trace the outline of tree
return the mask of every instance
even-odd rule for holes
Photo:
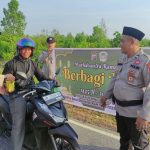
[[[57,47],[59,47],[63,48],[65,43],[65,36],[59,33],[61,32],[57,31],[59,30],[53,29],[51,33],[51,37],[52,36],[56,39]]]
[[[141,47],[149,47],[150,45],[150,39],[143,39],[140,43]]]
[[[77,33],[75,37],[75,47],[80,48],[84,48],[88,47],[87,37],[89,36],[85,35],[82,31],[82,33]]]
[[[18,10],[19,6],[19,4],[17,0],[11,0],[9,4],[8,2],[8,9],[4,8],[3,10],[4,16],[3,20],[1,21],[1,25],[3,28],[4,32],[5,32],[12,35],[23,35],[24,33],[25,28],[26,26],[25,17],[22,12]]]
[[[110,47],[110,44],[105,32],[100,26],[95,26],[94,25],[93,30],[92,36],[89,37],[89,47],[102,48],[106,47]]]
[[[73,48],[74,46],[74,38],[72,34],[70,33],[68,33],[65,39],[64,43],[64,47],[67,48]]]
[[[111,42],[112,43],[112,47],[119,47],[120,42],[121,38],[121,34],[117,31],[113,34],[114,37]]]
[[[16,53],[16,41],[17,41],[22,37],[15,35],[11,35],[10,37],[10,34],[2,33],[2,35],[0,37],[0,57],[6,60],[10,60]]]

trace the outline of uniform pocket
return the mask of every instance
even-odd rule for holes
[[[127,76],[127,80],[128,84],[135,85],[136,85],[136,82],[139,76],[140,70],[138,70],[130,68],[128,71]]]

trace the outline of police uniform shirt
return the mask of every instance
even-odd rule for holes
[[[136,117],[138,116],[149,121],[150,121],[150,56],[144,53],[142,49],[140,51],[133,56],[134,57],[129,58],[125,55],[119,59],[119,61],[117,65],[116,73],[115,77],[111,80],[108,90],[103,95],[107,98],[111,98],[113,94],[118,100],[123,101],[143,100],[143,104],[142,105],[123,107],[115,103],[116,110],[121,116],[132,117]]]
[[[55,69],[54,64],[55,66],[54,59],[54,54],[53,50],[50,54],[48,51],[43,51],[41,55],[39,57],[38,61],[43,63],[42,71],[47,77],[52,78],[54,77],[54,73]]]

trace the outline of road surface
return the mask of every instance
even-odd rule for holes
[[[78,122],[74,120],[70,120],[70,123],[73,128],[74,128],[77,133],[79,137],[78,141],[80,145],[81,149],[82,150],[117,150],[119,147],[119,137],[116,133],[102,128],[97,128],[99,127],[89,125],[79,122]],[[10,138],[1,136],[0,139],[0,150],[12,150],[9,148]]]

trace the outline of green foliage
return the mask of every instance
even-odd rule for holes
[[[99,48],[110,47],[110,44],[105,32],[106,31],[102,30],[104,29],[98,26],[94,26],[93,28],[93,32],[91,36],[90,35],[88,39],[89,47],[94,48]]]
[[[142,47],[149,47],[150,45],[150,39],[143,39],[140,43]]]
[[[87,42],[88,36],[86,35],[82,32],[83,33],[77,33],[75,37],[75,47],[80,48],[84,48],[88,47],[88,40]]]
[[[57,47],[62,48],[97,48],[114,47],[118,47],[120,42],[121,35],[117,30],[114,34],[114,38],[110,40],[107,36],[107,30],[106,25],[104,20],[102,18],[100,25],[95,26],[93,27],[93,31],[91,35],[87,35],[82,32],[83,33],[78,33],[74,36],[70,33],[69,32],[66,36],[61,34],[60,33],[57,29],[52,30],[51,34],[49,35],[47,30],[42,30],[42,34],[39,35],[29,36],[28,35],[24,36],[24,32],[26,24],[25,19],[25,17],[22,12],[18,10],[19,6],[19,4],[17,0],[11,0],[8,4],[8,9],[5,8],[3,9],[4,17],[1,22],[1,27],[3,27],[4,28],[0,30],[1,33],[2,31],[2,35],[0,35],[0,58],[7,60],[11,59],[16,53],[16,45],[17,41],[24,37],[28,37],[32,39],[35,43],[36,45],[36,50],[35,48],[33,59],[36,60],[42,51],[47,49],[47,45],[46,40],[48,36],[52,36],[56,39]],[[146,39],[145,39],[141,41],[141,45],[144,46],[150,46],[150,40]]]
[[[46,40],[48,36],[54,36],[57,42],[57,47],[64,48],[93,48],[112,47],[118,47],[120,42],[121,35],[119,32],[115,32],[114,34],[114,38],[111,40],[109,40],[104,32],[98,27],[94,27],[93,30],[93,34],[91,35],[86,35],[82,32],[83,33],[78,33],[74,36],[70,33],[65,36],[66,35],[61,35],[58,31],[50,35],[42,35],[44,34],[33,36],[23,36],[11,35],[4,32],[3,31],[1,36],[0,34],[0,58],[7,60],[11,59],[16,53],[16,45],[17,41],[24,37],[28,37],[32,39],[35,42],[36,46],[36,50],[35,48],[33,59],[37,61],[38,56],[39,56],[42,51],[47,49],[47,45]],[[150,41],[149,39],[145,39],[141,41],[141,46],[146,47],[146,46],[150,46]]]
[[[8,60],[12,58],[16,53],[16,43],[21,37],[16,35],[15,37],[15,35],[11,35],[6,33],[2,33],[2,35],[0,37],[0,58],[2,58],[6,60]]]
[[[22,12],[18,10],[19,6],[19,4],[17,0],[11,0],[9,4],[8,2],[8,9],[4,8],[3,10],[4,16],[3,20],[1,21],[1,25],[3,28],[4,32],[8,33],[6,34],[17,35],[22,35],[24,34],[25,26],[26,26],[25,17]]]
[[[57,42],[57,47],[61,47],[59,48],[64,47],[65,37],[65,36],[60,34],[58,30],[54,29],[51,33],[51,35],[53,38],[54,36]]]
[[[114,47],[119,47],[120,42],[121,38],[121,34],[117,31],[113,34],[114,37],[111,41],[111,46]]]
[[[75,47],[74,44],[74,38],[72,34],[70,33],[68,34],[67,35],[64,42],[64,47],[70,48]]]
[[[45,35],[39,35],[35,36],[28,37],[31,38],[35,43],[36,47],[35,47],[33,59],[37,61],[38,56],[39,56],[42,51],[47,49],[46,38],[48,37]]]

